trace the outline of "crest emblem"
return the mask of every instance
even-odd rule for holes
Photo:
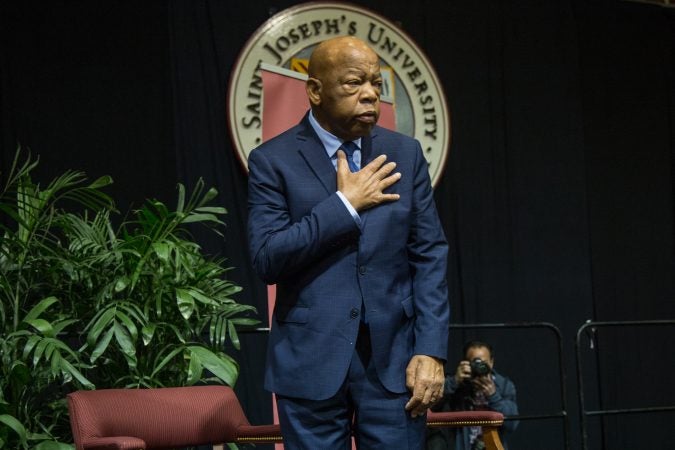
[[[387,19],[362,7],[334,2],[314,2],[295,6],[279,12],[259,27],[244,46],[233,68],[228,88],[228,123],[233,143],[243,166],[247,167],[248,153],[262,143],[263,89],[260,65],[271,65],[306,74],[308,59],[316,44],[333,37],[351,35],[363,40],[379,55],[385,85],[381,96],[393,104],[397,131],[415,138],[420,142],[428,164],[432,185],[436,186],[442,174],[449,150],[450,138],[450,118],[443,89],[433,68],[422,51],[401,29]]]

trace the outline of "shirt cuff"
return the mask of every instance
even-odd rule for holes
[[[350,213],[357,225],[361,226],[361,219],[358,213],[353,207],[349,201],[346,198],[340,191],[337,191],[336,193]]]

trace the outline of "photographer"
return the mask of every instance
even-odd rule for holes
[[[498,373],[494,369],[494,354],[491,346],[485,342],[477,341],[469,341],[463,348],[464,359],[458,365],[454,374],[446,375],[443,398],[431,409],[436,411],[481,410],[490,410],[499,412],[506,416],[513,416],[518,414],[515,386],[512,381]],[[484,448],[481,427],[464,427],[456,429],[434,429],[429,431],[427,437],[427,450],[444,450],[448,449],[465,450],[480,450]],[[501,427],[500,434],[504,448],[508,449],[505,436],[509,433],[514,431],[518,425],[518,421],[509,421]]]

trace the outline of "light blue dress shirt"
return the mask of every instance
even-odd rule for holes
[[[310,110],[309,117],[309,121],[312,127],[317,134],[324,147],[327,154],[337,171],[337,152],[341,147],[344,141],[322,128]],[[337,194],[344,204],[358,225],[361,224],[360,216],[343,194],[337,190]],[[358,147],[358,149],[354,151],[352,158],[357,167],[361,168],[361,137],[353,141]]]

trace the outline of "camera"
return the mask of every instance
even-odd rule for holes
[[[471,375],[473,377],[483,376],[489,374],[491,370],[490,366],[484,361],[480,358],[475,358],[470,361]]]

